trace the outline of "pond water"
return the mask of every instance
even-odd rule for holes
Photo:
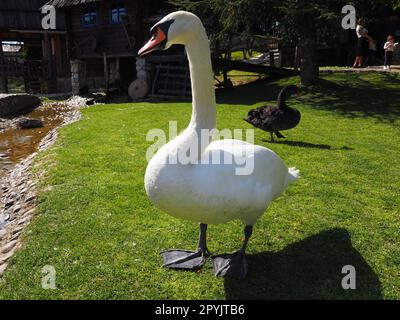
[[[23,116],[23,118],[28,118],[41,119],[44,123],[44,127],[33,129],[21,129],[16,126],[0,131],[0,176],[7,169],[11,167],[35,152],[36,152],[41,141],[50,131],[62,124],[65,117],[72,109],[65,103],[47,103],[28,114]]]

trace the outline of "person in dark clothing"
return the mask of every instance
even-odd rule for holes
[[[356,30],[357,36],[358,37],[357,46],[356,59],[353,66],[355,68],[363,67],[366,58],[369,54],[369,38],[368,31],[365,26],[366,24],[364,19],[360,19],[359,18],[358,23]]]

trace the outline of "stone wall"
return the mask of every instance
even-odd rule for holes
[[[150,84],[151,79],[150,78],[150,74],[149,72],[150,66],[146,65],[146,59],[141,57],[138,57],[136,60],[136,65],[137,79],[145,81]]]
[[[85,72],[85,64],[83,61],[79,60],[73,60],[69,63],[71,63],[71,81],[72,91],[73,95],[79,95],[80,91],[80,89],[86,86],[87,85],[86,81]]]

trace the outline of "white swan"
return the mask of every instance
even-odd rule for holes
[[[214,267],[216,275],[223,276],[227,275],[243,278],[247,275],[247,263],[245,257],[245,250],[252,233],[252,227],[260,216],[264,213],[271,201],[281,195],[288,185],[299,177],[299,172],[294,169],[288,169],[281,159],[272,151],[266,148],[237,140],[200,141],[202,129],[214,129],[216,125],[216,102],[209,42],[203,25],[198,17],[189,12],[179,11],[167,15],[151,29],[152,38],[139,52],[139,57],[156,50],[168,49],[173,44],[185,45],[190,67],[193,102],[193,109],[191,121],[187,129],[175,139],[162,147],[150,161],[145,174],[145,189],[152,203],[161,210],[175,217],[200,223],[199,247],[197,251],[174,250],[163,252],[165,266],[176,269],[196,269],[202,267],[209,254],[206,244],[206,230],[208,224],[219,224],[238,219],[245,224],[245,240],[241,249],[234,254],[213,257]],[[211,152],[218,152],[223,160],[228,154],[242,159],[244,150],[246,159],[254,163],[254,171],[248,175],[238,175],[238,164],[226,162],[225,164],[208,164],[202,160],[209,158]],[[184,153],[192,147],[199,145],[195,152],[190,153],[190,160],[185,163],[171,164],[171,156]]]

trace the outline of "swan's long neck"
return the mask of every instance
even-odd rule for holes
[[[214,83],[213,73],[211,60],[210,45],[205,30],[202,30],[197,38],[185,44],[188,57],[191,77],[193,105],[192,116],[190,124],[188,129],[193,129],[198,132],[202,129],[214,129],[216,125],[216,103]]]
[[[203,153],[211,142],[213,130],[216,125],[216,104],[213,74],[211,59],[209,42],[205,30],[201,30],[203,31],[193,40],[185,44],[189,62],[191,78],[193,105],[192,116],[190,124],[184,132],[168,144],[167,152],[173,155],[179,153],[189,154],[189,164],[196,163],[202,157]],[[211,131],[208,132],[202,132],[203,129]]]
[[[278,100],[277,104],[278,108],[282,109],[287,108],[286,102],[287,94],[286,90],[282,90],[279,95],[278,98]]]

